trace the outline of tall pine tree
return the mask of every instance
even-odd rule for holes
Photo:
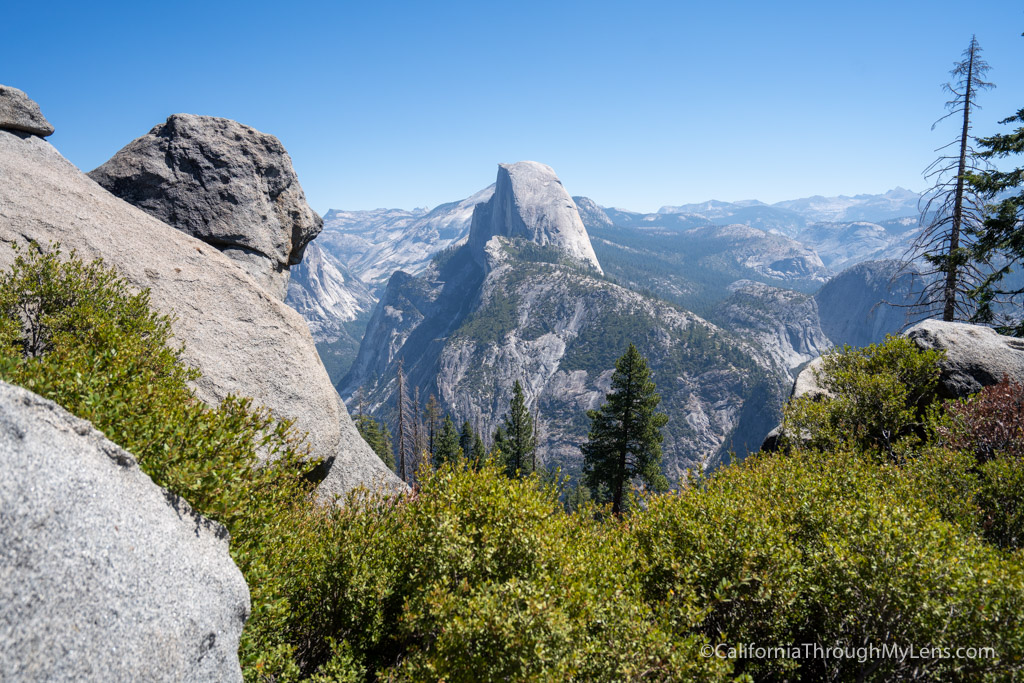
[[[486,459],[486,451],[483,440],[478,432],[474,432],[474,436],[472,450],[472,458],[471,456],[472,465],[475,469],[479,469],[483,464]]]
[[[981,260],[995,263],[996,269],[982,281],[974,294],[979,303],[974,321],[995,325],[1001,333],[1024,337],[1024,317],[1021,313],[1020,301],[1024,294],[1024,289],[1019,280],[1013,285],[1004,278],[1019,267],[1024,259],[1024,166],[1007,170],[990,169],[972,175],[968,178],[972,186],[990,202],[975,248],[976,257]],[[981,157],[999,159],[1024,154],[1024,109],[1020,109],[1014,115],[1002,120],[1000,124],[1018,124],[1014,131],[978,139]]]
[[[406,482],[410,481],[408,469],[409,442],[411,437],[407,423],[406,399],[404,385],[403,361],[398,362],[397,383],[397,455],[398,475]]]
[[[587,413],[592,422],[587,441],[581,447],[584,457],[584,475],[587,486],[593,491],[606,491],[611,500],[613,514],[622,513],[625,489],[634,478],[639,478],[653,491],[667,490],[667,481],[660,471],[662,434],[660,430],[668,420],[666,414],[655,412],[660,400],[647,363],[632,343],[626,352],[617,362],[612,378],[611,391],[606,396],[607,402],[598,410],[591,410]]]
[[[436,396],[432,393],[428,399],[425,408],[427,423],[427,449],[432,459],[435,455],[435,441],[439,425],[440,407]]]
[[[501,450],[507,474],[511,477],[528,475],[534,470],[536,443],[533,427],[533,421],[526,406],[525,395],[518,379],[513,386],[513,396],[508,413],[504,417],[501,428],[501,442],[499,446],[499,433],[495,433],[495,448]]]
[[[935,182],[924,195],[927,199],[921,212],[922,230],[903,258],[908,268],[920,260],[924,261],[924,283],[917,302],[912,306],[917,319],[939,316],[946,321],[970,320],[977,306],[969,294],[985,276],[980,267],[984,264],[974,257],[971,246],[982,221],[985,203],[967,179],[982,170],[983,159],[972,147],[971,125],[980,91],[994,87],[983,79],[990,66],[981,58],[981,49],[974,36],[951,72],[953,79],[944,86],[952,98],[945,104],[949,113],[936,122],[955,116],[959,124],[958,136],[940,150],[948,150],[926,169],[925,176]]]
[[[379,423],[371,417],[360,412],[356,415],[355,422],[357,429],[362,437],[389,469],[395,471],[395,466],[391,433],[385,424]]]
[[[435,466],[439,467],[447,463],[457,462],[461,458],[463,454],[459,444],[459,433],[449,415],[446,415],[440,429],[435,442],[436,451],[434,457],[434,462]]]

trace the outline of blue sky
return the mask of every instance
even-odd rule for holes
[[[9,3],[0,32],[0,82],[28,91],[58,130],[49,140],[72,162],[88,171],[175,111],[229,117],[279,137],[289,151],[314,210],[428,206],[463,198],[493,181],[496,163],[530,159],[552,164],[571,194],[586,194],[604,205],[651,211],[664,204],[757,198],[768,202],[805,196],[883,192],[897,185],[922,190],[922,170],[936,157],[934,150],[956,136],[953,124],[929,128],[943,113],[942,84],[973,33],[978,37],[998,88],[983,94],[975,133],[995,133],[998,122],[1024,105],[1024,7],[1017,1],[833,2],[405,2],[250,2]]]

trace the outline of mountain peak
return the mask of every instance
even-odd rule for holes
[[[494,194],[490,200],[477,206],[473,215],[469,241],[473,248],[481,252],[488,241],[495,236],[525,238],[540,246],[553,246],[572,258],[588,265],[601,272],[601,268],[576,205],[551,167],[535,161],[522,161],[510,164],[499,164]]]

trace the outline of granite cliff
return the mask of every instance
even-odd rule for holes
[[[418,277],[401,272],[393,274],[371,318],[355,363],[338,388],[348,400],[361,392],[371,412],[389,420],[394,405],[398,364],[402,362],[410,393],[417,387],[423,400],[434,393],[458,421],[468,420],[489,436],[508,408],[515,380],[523,384],[529,409],[539,415],[542,462],[579,470],[579,445],[589,428],[585,411],[603,402],[615,361],[632,340],[649,360],[671,422],[666,429],[665,472],[674,480],[689,466],[713,466],[736,435],[746,399],[760,391],[774,392],[771,363],[758,362],[755,349],[694,314],[604,279],[576,207],[548,166],[532,163],[500,166],[494,197],[476,207],[467,244],[441,253]],[[760,440],[761,433],[742,441]]]

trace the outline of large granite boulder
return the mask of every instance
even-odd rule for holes
[[[283,300],[287,291],[289,267],[301,261],[305,247],[322,229],[322,219],[309,207],[285,149],[277,138],[228,119],[176,113],[141,137],[134,140],[89,175],[107,190],[165,223],[205,241],[226,253],[278,298]]]
[[[159,487],[139,469],[133,456],[111,442],[89,424],[27,390],[0,382],[0,681],[242,681],[237,652],[241,632],[249,611],[249,592],[242,575],[229,556],[227,531],[221,526],[195,513],[184,500]]]
[[[37,103],[29,98],[22,90],[8,86],[0,85],[0,129],[9,130],[44,137],[51,135],[55,130],[43,115]]]
[[[512,164],[499,164],[494,193],[489,200],[475,207],[471,223],[469,241],[479,256],[483,255],[485,246],[492,237],[523,238],[540,246],[549,246],[582,264],[601,272],[601,268],[577,208],[551,166],[529,160]]]
[[[813,398],[829,398],[834,395],[827,389],[821,386],[818,377],[823,371],[824,365],[823,357],[818,357],[813,360],[802,369],[795,379],[790,398],[793,399],[805,396],[810,396]]]
[[[204,374],[195,387],[199,398],[214,405],[229,394],[252,397],[257,404],[270,408],[279,417],[294,419],[297,430],[306,433],[313,454],[331,463],[318,491],[327,498],[359,485],[401,487],[401,482],[389,471],[359,435],[324,368],[303,318],[269,293],[231,259],[205,243],[158,220],[107,192],[64,158],[43,139],[0,132],[0,242],[57,242],[86,260],[101,257],[137,288],[150,288],[153,307],[175,317],[172,328],[177,340],[185,346],[184,359]],[[14,251],[0,244],[0,270],[13,263]]]
[[[806,396],[816,399],[830,398],[834,395],[819,383],[818,376],[822,372],[824,365],[823,359],[819,356],[807,364],[798,374],[794,382],[790,396],[790,400]],[[765,436],[759,449],[764,452],[775,452],[784,447],[784,431],[780,423]]]
[[[962,323],[926,320],[907,330],[905,335],[921,349],[944,351],[946,355],[940,379],[940,394],[945,398],[961,398],[977,392],[984,387],[998,383],[1005,376],[1016,383],[1024,384],[1024,339],[1004,336],[987,327]]]

